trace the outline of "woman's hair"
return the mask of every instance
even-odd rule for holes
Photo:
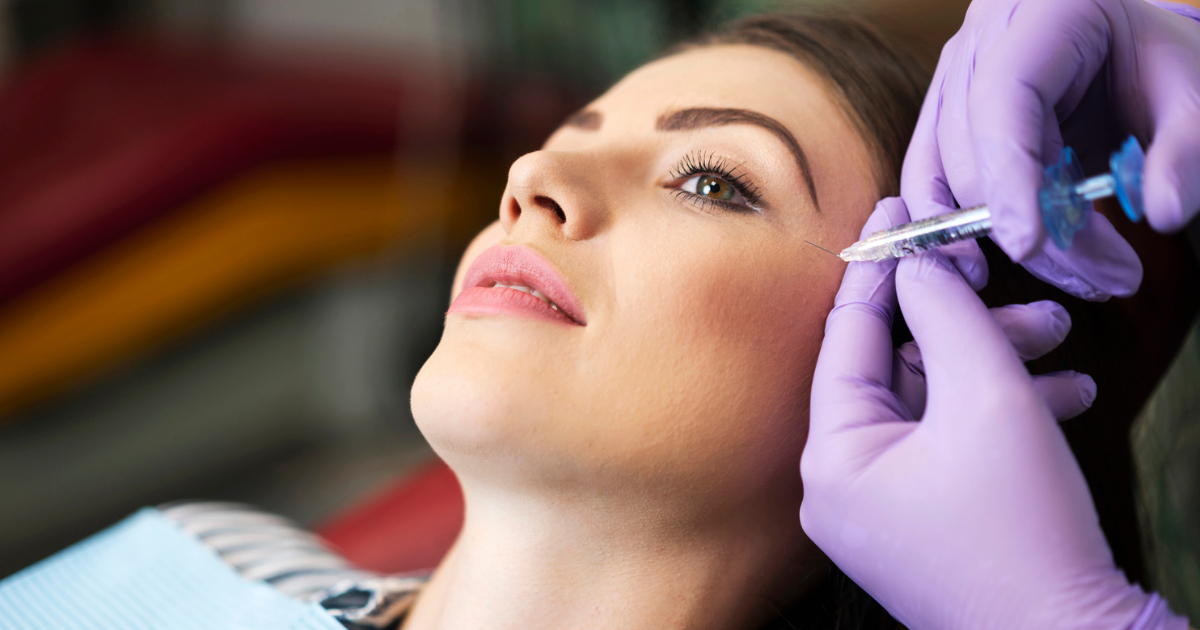
[[[738,44],[758,46],[778,51],[794,57],[823,78],[877,159],[876,177],[881,197],[898,195],[900,170],[930,79],[930,72],[914,55],[861,18],[842,13],[823,12],[756,15],[736,21],[717,31],[701,35],[674,48],[672,52],[705,46]]]
[[[875,177],[880,197],[899,194],[900,171],[930,78],[929,70],[911,53],[863,19],[839,12],[766,14],[748,17],[680,44],[672,52],[707,46],[739,44],[758,46],[789,54],[823,78],[876,159]],[[828,567],[826,579],[798,601],[779,610],[779,616],[768,628],[863,630],[901,627],[880,605],[832,565]]]

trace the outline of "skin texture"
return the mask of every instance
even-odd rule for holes
[[[801,532],[796,515],[802,495],[796,465],[806,437],[809,389],[825,321],[845,268],[840,260],[805,243],[806,239],[836,251],[854,241],[880,193],[870,153],[820,77],[786,54],[750,46],[719,46],[686,51],[639,68],[586,109],[601,116],[600,125],[564,126],[539,150],[514,162],[496,223],[482,232],[464,255],[454,293],[470,263],[493,243],[523,245],[541,254],[558,270],[586,312],[586,327],[509,314],[449,313],[442,342],[419,374],[411,395],[415,419],[428,441],[459,476],[468,506],[463,533],[418,603],[404,628],[740,627],[760,621],[804,588],[807,576],[825,561]],[[687,155],[710,154],[757,187],[760,210],[732,211],[681,193],[677,165]],[[808,159],[820,206],[815,206],[794,156],[777,136],[754,125],[734,124],[687,131],[656,131],[659,116],[693,107],[741,108],[772,116],[794,135]]]

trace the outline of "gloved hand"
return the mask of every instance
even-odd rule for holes
[[[901,192],[915,221],[955,208],[987,203],[993,216],[993,239],[1012,257],[1040,278],[1084,299],[1099,300],[1136,293],[1143,274],[1138,256],[1102,215],[1094,213],[1070,250],[1061,251],[1047,239],[1036,202],[1044,165],[1054,162],[1063,143],[1059,123],[1078,108],[1095,108],[1105,126],[1122,130],[1115,138],[1134,133],[1147,147],[1144,181],[1145,214],[1152,228],[1165,232],[1178,230],[1200,210],[1200,30],[1200,11],[1186,5],[1128,0],[974,0],[961,29],[944,47],[903,166]],[[956,245],[945,251],[976,288],[987,282],[986,264],[975,243]],[[1106,73],[1108,93],[1084,97],[1097,73]],[[1109,133],[1091,127],[1083,132],[1094,136]]]
[[[1027,361],[1041,357],[1061,344],[1071,328],[1071,318],[1060,305],[1049,300],[1024,305],[1014,304],[990,309],[991,315],[1021,359]],[[1089,408],[1095,397],[1096,385],[1090,376],[1071,371],[1034,376],[1033,385],[1043,397],[1057,419],[1065,420],[1078,415]],[[917,341],[909,341],[894,350],[890,388],[905,405],[912,419],[922,417],[926,402],[926,387],[924,363]],[[855,274],[845,276],[846,292],[874,295],[883,303],[895,304],[894,282],[891,274]],[[864,235],[911,221],[901,198],[889,198],[881,201],[863,231]],[[879,263],[894,268],[896,260]],[[847,286],[853,283],[864,283],[870,286]]]
[[[887,264],[851,263],[830,316],[812,387],[809,437],[800,465],[805,492],[799,518],[806,533],[841,569],[908,627],[917,630],[980,628],[1157,628],[1187,628],[1186,620],[1170,615],[1163,602],[1129,583],[1114,563],[1084,480],[1041,389],[1026,370],[1009,337],[942,253],[931,252]],[[922,353],[928,389],[923,415],[915,422],[905,402],[892,391],[894,368],[890,333],[895,294]],[[1054,390],[1063,398],[1074,382],[1078,398],[1090,399],[1086,380],[1056,376]],[[885,200],[864,231],[886,227],[885,208],[897,200]],[[1061,333],[1050,331],[1034,335],[1043,346]]]

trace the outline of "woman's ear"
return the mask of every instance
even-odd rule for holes
[[[474,238],[465,251],[461,259],[456,272],[451,293],[451,303],[461,290],[464,276],[471,263],[486,250],[501,241],[507,234],[499,221],[494,221]]]

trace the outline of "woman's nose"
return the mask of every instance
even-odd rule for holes
[[[604,193],[593,180],[595,173],[583,165],[584,157],[567,152],[537,151],[523,156],[514,162],[510,169],[507,190],[501,204],[500,221],[509,235],[520,225],[552,230],[571,240],[584,240],[596,234],[604,220]]]

